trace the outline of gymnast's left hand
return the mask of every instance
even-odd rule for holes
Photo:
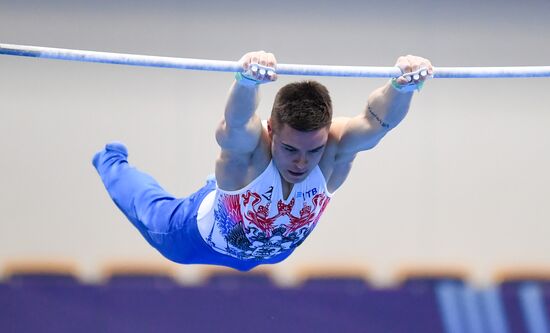
[[[399,85],[420,85],[424,83],[427,79],[432,77],[433,73],[433,66],[428,59],[412,55],[406,55],[398,58],[395,66],[399,68],[403,74],[394,80]],[[412,73],[412,75],[407,75],[408,73]]]

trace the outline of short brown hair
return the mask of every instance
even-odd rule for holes
[[[276,128],[280,125],[287,124],[295,130],[304,131],[311,131],[330,126],[332,119],[332,105],[328,90],[325,86],[315,81],[302,81],[288,84],[281,88],[276,95],[271,114],[272,128]]]

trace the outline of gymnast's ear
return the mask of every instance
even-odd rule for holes
[[[269,137],[272,138],[273,133],[272,122],[270,117],[267,121],[267,128]]]

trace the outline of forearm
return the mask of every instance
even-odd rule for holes
[[[369,124],[371,128],[380,130],[381,131],[389,131],[398,125],[405,117],[409,109],[413,94],[413,92],[400,92],[393,88],[389,82],[372,92],[368,99],[368,102],[364,112],[364,118]]]
[[[245,86],[235,81],[232,85],[230,90],[225,109],[224,118],[227,127],[241,127],[246,125],[254,115],[260,99],[258,86]]]
[[[413,92],[401,93],[395,90],[389,83],[372,92],[369,97],[367,105],[364,111],[357,116],[348,120],[343,128],[339,149],[341,154],[355,154],[356,152],[370,149],[377,145],[382,138],[404,118],[409,108]]]

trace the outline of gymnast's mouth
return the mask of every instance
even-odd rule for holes
[[[291,175],[297,177],[302,176],[307,172],[303,171],[305,172],[295,172],[291,170],[287,170]]]

